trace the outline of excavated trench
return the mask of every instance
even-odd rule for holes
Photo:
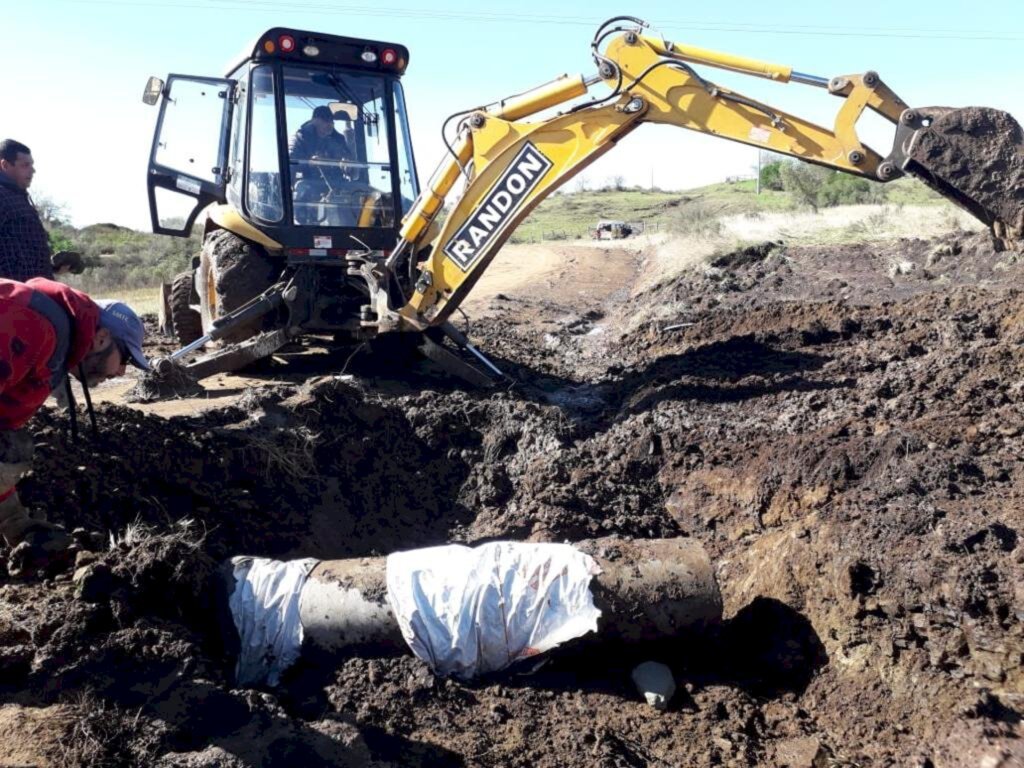
[[[99,409],[99,435],[70,442],[62,414],[47,409],[32,424],[38,446],[34,474],[22,483],[22,499],[64,525],[117,535],[114,545],[79,556],[77,580],[70,569],[42,582],[0,575],[0,700],[53,714],[33,737],[53,765],[266,766],[323,765],[648,765],[903,766],[1011,765],[1021,757],[1021,696],[1024,692],[1024,382],[1024,267],[1018,253],[996,251],[984,236],[815,249],[774,246],[723,257],[707,270],[686,273],[598,311],[536,299],[495,299],[473,331],[517,384],[487,393],[386,372],[376,379],[323,378],[254,390],[230,407],[166,419],[112,404]],[[368,654],[325,665],[305,659],[272,691],[234,689],[212,577],[222,559],[238,554],[339,559],[449,542],[578,540],[609,535],[640,539],[690,536],[702,542],[717,563],[726,620],[712,633],[620,648],[586,638],[532,664],[469,685],[435,678],[413,656]],[[680,686],[669,712],[659,714],[638,699],[629,670],[646,659],[668,663]],[[645,306],[670,311],[645,318]]]

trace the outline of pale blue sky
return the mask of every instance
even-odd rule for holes
[[[745,0],[687,5],[675,1],[597,0],[558,3],[518,0],[512,4],[400,0],[366,3],[323,0],[0,0],[5,22],[0,136],[20,139],[32,148],[38,168],[34,189],[66,203],[76,224],[109,221],[144,228],[149,224],[143,180],[156,110],[143,105],[140,97],[147,76],[174,73],[223,76],[228,63],[267,27],[284,26],[399,42],[410,48],[411,62],[405,82],[420,177],[427,178],[444,151],[439,135],[441,120],[454,111],[518,92],[565,72],[592,74],[588,45],[594,28],[611,15],[629,14],[650,20],[671,40],[779,62],[825,77],[874,69],[911,105],[992,105],[1024,118],[1024,31],[1024,5],[1018,1],[900,3],[863,0],[853,4],[799,0],[782,5]],[[630,183],[655,183],[663,188],[684,189],[748,171],[756,156],[751,148],[670,128],[645,126],[586,172],[593,185],[620,174]],[[830,125],[840,102],[819,89],[772,83],[706,70],[714,80],[807,118]],[[873,122],[862,133],[884,155],[890,134]]]

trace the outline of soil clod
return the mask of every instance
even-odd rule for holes
[[[149,371],[140,376],[136,384],[125,396],[126,403],[148,403],[171,398],[193,397],[202,394],[205,390],[183,365],[170,363],[157,370]]]
[[[1011,114],[988,108],[971,107],[960,109],[942,110],[931,125],[920,133],[911,155],[915,167],[922,169],[921,177],[963,202],[968,209],[993,229],[993,233],[1002,246],[1014,250],[1024,248],[1024,131]]]

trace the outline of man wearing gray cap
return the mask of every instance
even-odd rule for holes
[[[118,301],[96,301],[65,284],[37,277],[24,283],[0,278],[0,534],[13,549],[11,573],[33,571],[66,554],[73,540],[62,527],[30,517],[18,498],[16,484],[32,466],[32,440],[22,427],[69,374],[79,379],[84,387],[124,374],[128,363],[147,370],[149,366],[142,349],[144,331],[142,322],[128,306]]]

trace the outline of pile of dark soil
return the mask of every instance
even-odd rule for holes
[[[948,192],[992,228],[996,237],[1009,248],[1024,248],[1024,131],[1011,114],[988,108],[970,107],[961,109],[941,110],[931,126],[921,132],[911,154],[911,169],[942,192]]]
[[[495,392],[466,391],[426,380],[422,389],[326,379],[254,391],[237,405],[197,417],[155,418],[116,405],[100,408],[100,437],[70,444],[62,415],[47,410],[32,423],[38,445],[34,474],[22,485],[23,498],[59,522],[114,533],[120,542],[103,554],[80,554],[79,569],[42,583],[0,579],[0,702],[60,709],[47,723],[56,738],[35,737],[54,765],[264,766],[333,765],[641,766],[645,765],[904,766],[1011,765],[1022,756],[1020,700],[1024,690],[1024,290],[1024,264],[980,238],[820,249],[774,247],[750,250],[601,311],[536,303],[525,322],[522,304],[499,299],[476,333],[519,383]],[[559,650],[541,668],[518,670],[469,686],[435,678],[413,657],[352,658],[335,668],[301,664],[272,692],[234,690],[207,577],[229,555],[348,557],[451,541],[475,542],[498,537],[558,541],[610,534],[632,537],[694,536],[704,543],[718,565],[727,618],[715,635],[623,649],[589,642]],[[670,665],[681,687],[670,711],[659,714],[640,700],[628,679],[633,664],[654,659]],[[644,306],[676,308],[679,322],[643,321]],[[125,539],[126,525],[145,524]]]
[[[132,403],[147,403],[172,398],[195,396],[203,393],[204,389],[183,365],[169,365],[158,371],[154,370],[146,372],[140,376],[135,385],[126,395],[126,401]]]

